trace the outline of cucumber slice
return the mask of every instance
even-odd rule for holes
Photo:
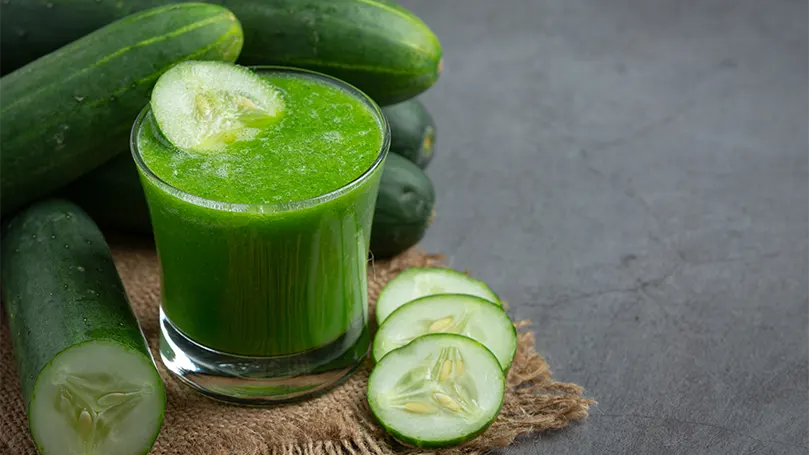
[[[500,306],[500,301],[497,295],[483,282],[456,271],[444,268],[411,268],[402,272],[388,283],[381,291],[376,306],[376,313],[377,323],[381,325],[388,316],[401,306],[410,301],[430,295],[439,294],[466,294],[480,297]]]
[[[374,360],[378,362],[390,352],[425,334],[434,333],[453,333],[463,335],[480,342],[496,356],[503,370],[508,369],[515,355],[517,343],[516,330],[510,319],[501,308],[484,299],[475,296],[456,294],[439,294],[421,298],[410,302],[400,307],[389,316],[377,331],[373,346]]]
[[[167,140],[179,149],[202,153],[211,153],[220,151],[233,142],[253,139],[263,130],[281,120],[284,107],[284,102],[280,91],[249,69],[230,63],[210,61],[188,61],[177,64],[160,76],[152,92],[151,105],[158,127]]]
[[[41,371],[34,388],[29,407],[31,433],[42,454],[62,454],[91,455],[102,454],[139,455],[148,452],[160,429],[165,399],[161,381],[153,366],[142,354],[117,343],[105,341],[90,341],[69,348],[61,352]]]
[[[502,406],[505,388],[505,377],[498,361],[490,351],[472,339],[457,334],[431,334],[420,337],[404,347],[392,351],[377,364],[369,378],[367,397],[371,410],[382,426],[400,442],[417,447],[444,447],[462,443],[475,437],[491,425],[496,418]]]

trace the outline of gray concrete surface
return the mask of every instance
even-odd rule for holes
[[[453,264],[487,280],[511,303],[513,316],[534,320],[539,350],[546,356],[558,379],[580,383],[599,402],[586,422],[560,432],[523,440],[504,454],[804,454],[809,452],[808,223],[807,3],[803,1],[717,0],[406,0],[401,2],[425,19],[443,41],[446,66],[441,81],[422,97],[438,121],[437,155],[429,171],[436,184],[440,215],[422,246],[448,255]]]

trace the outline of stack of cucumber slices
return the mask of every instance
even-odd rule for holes
[[[442,268],[412,268],[401,273],[387,284],[378,297],[376,315],[379,326],[373,345],[373,356],[376,364],[369,378],[367,397],[371,410],[381,424],[394,438],[407,445],[428,448],[456,445],[476,437],[492,424],[501,409],[505,390],[505,376],[516,352],[517,338],[515,327],[504,311],[496,294],[484,283],[459,272]]]

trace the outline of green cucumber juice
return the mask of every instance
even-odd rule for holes
[[[233,355],[267,357],[299,353],[325,346],[339,339],[358,338],[367,324],[367,293],[366,268],[370,229],[386,145],[386,126],[377,108],[333,80],[313,74],[257,69],[257,73],[280,92],[284,103],[283,116],[251,139],[232,142],[216,153],[196,153],[176,149],[162,136],[150,110],[143,112],[132,135],[141,177],[149,205],[162,271],[162,308],[167,319],[186,336],[206,348]]]

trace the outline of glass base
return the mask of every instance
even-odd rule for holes
[[[312,350],[285,356],[265,357],[246,357],[223,353],[204,347],[185,336],[166,316],[161,307],[160,312],[160,353],[164,365],[184,382],[199,391],[215,399],[243,404],[256,405],[279,403],[307,398],[323,392],[347,379],[361,364],[368,353],[370,345],[370,335],[367,324],[358,324],[332,343]]]

